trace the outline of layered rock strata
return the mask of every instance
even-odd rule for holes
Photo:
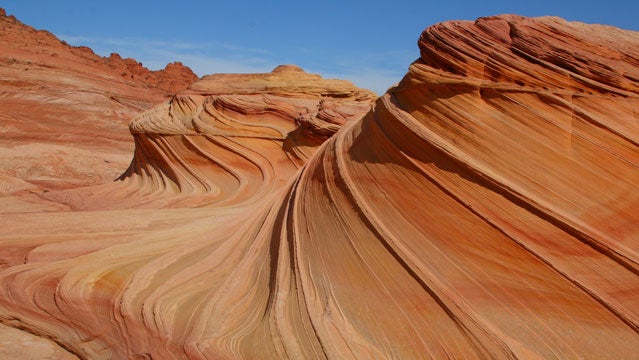
[[[129,161],[132,147],[126,125],[134,115],[159,103],[196,80],[197,76],[187,67],[179,63],[169,64],[164,70],[150,71],[133,59],[122,59],[117,53],[105,58],[96,55],[90,48],[69,46],[47,31],[33,29],[1,10],[0,15],[0,155],[0,196],[24,190],[37,195],[46,190],[76,187],[91,184],[109,182],[116,178]]]
[[[220,359],[525,358],[633,358],[639,349],[639,205],[638,81],[639,37],[637,33],[549,18],[527,18],[509,15],[438,24],[425,30],[419,40],[421,55],[401,82],[382,97],[362,120],[348,122],[312,155],[280,145],[276,158],[295,163],[311,155],[286,185],[248,201],[227,203],[214,208],[18,214],[4,217],[0,233],[3,269],[0,273],[0,316],[3,322],[49,336],[82,358]],[[154,151],[140,151],[126,176],[150,184],[166,178],[179,189],[201,186],[178,161],[163,161],[180,141],[197,156],[184,163],[199,163],[205,156],[185,140],[193,132],[207,138],[275,140],[284,145],[284,123],[273,120],[289,109],[275,101],[282,95],[262,79],[254,80],[267,95],[243,93],[228,99],[226,91],[203,93],[197,83],[186,93],[138,118],[130,127],[135,134],[161,134],[137,143],[155,145]],[[315,120],[322,111],[310,106],[310,114],[299,121],[320,134],[332,126]],[[263,112],[266,120],[257,123],[244,116]],[[160,147],[167,133],[182,139]],[[228,168],[249,168],[215,159]],[[188,168],[206,172],[209,166]],[[181,169],[165,175],[164,169]]]
[[[291,65],[283,65],[266,74],[221,74],[206,76],[170,100],[133,119],[129,127],[136,144],[135,154],[129,169],[119,178],[128,183],[131,191],[157,197],[159,191],[173,195],[206,195],[217,202],[235,203],[255,196],[257,192],[269,193],[286,182],[323,142],[334,134],[346,122],[360,118],[369,110],[376,96],[372,92],[358,88],[343,80],[323,79],[318,75],[305,73],[301,68]]]

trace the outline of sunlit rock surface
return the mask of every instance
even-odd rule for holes
[[[78,357],[66,351],[52,341],[23,331],[0,324],[0,357],[4,360],[78,360]]]
[[[341,111],[326,91],[311,100],[282,93],[278,72],[298,72],[290,67],[258,76],[241,76],[225,85],[222,76],[205,78],[171,100],[136,118],[129,126],[136,139],[135,160],[94,211],[4,213],[0,230],[0,316],[3,321],[51,337],[82,358],[225,359],[258,359],[587,358],[632,359],[639,351],[639,152],[638,91],[639,81],[639,35],[609,27],[566,22],[560,19],[499,16],[468,22],[448,22],[428,28],[419,39],[420,58],[411,65],[404,79],[376,102],[373,110],[362,119],[327,121]],[[232,194],[229,198],[200,205],[195,195],[181,203],[157,202],[155,208],[103,211],[96,209],[121,200],[119,190],[137,183],[150,196]],[[335,122],[344,126],[322,145],[300,146],[310,139],[330,137]],[[290,98],[303,100],[308,112],[299,118]],[[248,82],[260,91],[229,90]],[[284,184],[264,187],[274,177]],[[301,127],[304,131],[286,144]]]
[[[269,194],[286,183],[326,139],[330,137],[348,121],[358,120],[369,110],[376,97],[375,93],[355,87],[348,81],[322,78],[318,75],[305,73],[301,68],[291,65],[283,65],[266,74],[221,74],[206,76],[172,99],[135,118],[129,126],[136,143],[135,155],[130,167],[120,178],[129,185],[127,193],[137,194],[132,198],[127,194],[132,207],[167,193],[176,201],[187,197],[191,206],[196,203],[234,204],[257,197],[258,193]],[[106,188],[109,197],[112,188]]]
[[[21,191],[29,192],[35,195],[31,202],[38,202],[37,197],[43,190],[69,188],[113,181],[129,161],[133,147],[126,126],[132,117],[139,112],[150,108],[195,81],[197,77],[190,69],[179,63],[168,64],[165,70],[150,71],[133,59],[122,59],[117,53],[105,58],[96,55],[90,48],[69,46],[47,31],[33,29],[0,9],[0,156],[0,196]]]
[[[281,65],[268,74],[218,74],[205,77],[167,101],[134,118],[129,127],[135,142],[135,152],[129,168],[119,176],[118,183],[48,192],[41,196],[49,201],[63,203],[71,209],[96,210],[136,208],[180,207],[237,205],[246,201],[255,202],[271,195],[286,184],[323,142],[337,132],[346,122],[358,120],[369,111],[377,95],[367,90],[357,88],[348,81],[322,78],[318,75],[305,73],[301,68],[291,65]]]

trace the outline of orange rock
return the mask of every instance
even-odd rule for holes
[[[632,358],[639,348],[639,214],[638,169],[639,161],[638,84],[639,34],[607,27],[570,23],[557,18],[528,19],[516,16],[502,16],[446,23],[426,29],[419,40],[421,55],[398,86],[379,99],[372,113],[338,133],[307,165],[290,193],[294,195],[281,211],[291,215],[282,221],[291,227],[285,238],[291,245],[293,273],[298,292],[286,304],[304,302],[309,319],[326,352],[335,357],[348,353],[363,358],[421,358],[426,356],[438,358],[548,358],[555,357]]]
[[[122,182],[100,187],[100,197],[77,196],[84,201],[100,200],[95,209],[132,198],[149,203],[149,209],[98,211],[59,211],[3,214],[0,229],[0,321],[49,337],[82,358],[186,358],[194,359],[361,358],[633,358],[639,349],[639,199],[638,82],[639,37],[637,33],[601,26],[567,22],[557,18],[529,18],[507,15],[439,24],[425,30],[419,41],[421,55],[398,85],[376,101],[373,111],[357,121],[357,112],[369,95],[342,83],[329,91],[323,80],[289,65],[261,75],[216,75],[204,78],[168,101],[137,117],[129,126],[136,139],[135,157]],[[232,195],[219,201],[198,203],[198,199],[215,193]],[[187,192],[194,195],[184,203],[154,202],[157,198],[180,199]]]
[[[322,78],[318,75],[305,73],[301,68],[289,65],[277,67],[272,73],[258,74],[218,74],[205,77],[171,99],[136,117],[128,126],[135,140],[134,157],[128,169],[118,178],[124,182],[119,184],[50,192],[44,195],[46,199],[78,209],[103,209],[141,207],[187,207],[209,205],[221,206],[259,199],[281,188],[308,159],[320,145],[348,121],[357,120],[369,111],[376,95],[370,91],[357,88],[348,81]]]

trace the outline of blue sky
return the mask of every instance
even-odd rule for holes
[[[532,1],[502,0],[476,1],[465,0],[413,1],[391,0],[385,1],[202,1],[188,0],[174,1],[119,0],[99,1],[77,0],[58,1],[16,0],[0,2],[0,6],[25,23],[39,29],[46,29],[73,45],[87,45],[103,56],[115,51],[124,57],[133,57],[151,69],[163,68],[167,62],[182,61],[200,75],[224,72],[267,72],[279,64],[297,64],[309,72],[319,73],[324,76],[349,79],[358,85],[382,93],[404,75],[408,66],[418,55],[416,40],[423,29],[438,22],[455,19],[473,20],[478,17],[504,13],[513,13],[529,16],[554,15],[577,21],[612,25],[631,30],[639,30],[639,1],[538,0]]]

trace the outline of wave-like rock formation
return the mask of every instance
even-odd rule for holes
[[[32,201],[39,201],[38,197],[45,190],[68,188],[113,181],[129,163],[133,149],[126,126],[132,117],[141,111],[148,109],[197,80],[197,76],[187,67],[179,63],[168,64],[164,70],[150,71],[133,59],[122,59],[117,53],[105,58],[96,55],[90,48],[69,46],[47,31],[33,29],[0,9],[0,155],[0,196],[22,191],[34,195]]]
[[[421,54],[402,81],[376,102],[373,110],[359,121],[349,121],[319,148],[285,185],[256,200],[225,204],[214,208],[8,214],[1,227],[0,318],[6,324],[49,337],[83,359],[275,359],[572,358],[631,359],[639,352],[639,153],[639,34],[608,27],[573,23],[556,18],[526,18],[509,15],[438,24],[425,30],[419,40]],[[136,145],[153,142],[156,150],[139,153],[127,174],[150,179],[171,178],[158,169],[175,169],[179,161],[163,161],[179,145],[156,140],[175,133],[193,154],[201,144],[186,143],[184,133],[201,133],[208,137],[275,139],[282,144],[287,123],[271,121],[292,108],[279,104],[277,91],[226,97],[227,90],[202,94],[195,83],[188,96],[181,95],[136,120],[130,127],[135,134],[163,134]],[[298,120],[317,135],[334,126],[318,121],[322,109]],[[185,175],[192,166],[183,166],[171,180],[203,184]],[[280,148],[288,159],[306,159],[294,146]],[[243,117],[257,112],[269,120],[258,124]],[[218,166],[233,169],[238,163],[224,163],[216,152]],[[262,90],[277,88],[260,78]]]
[[[130,207],[189,206],[237,204],[247,200],[255,201],[284,186],[321,144],[349,121],[358,120],[369,111],[377,96],[373,93],[356,87],[348,81],[322,78],[318,75],[310,74],[293,65],[280,65],[270,73],[256,74],[218,74],[205,77],[171,99],[136,117],[128,126],[135,141],[134,157],[128,169],[119,178],[124,183],[116,193],[113,185],[50,193],[45,196],[49,199],[58,199],[75,208],[104,208],[107,203],[116,208]]]

